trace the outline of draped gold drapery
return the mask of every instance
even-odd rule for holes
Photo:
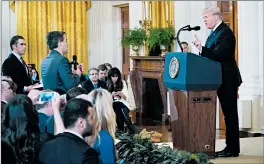
[[[150,31],[150,29],[153,28],[165,28],[170,26],[174,27],[175,23],[174,8],[174,1],[146,1],[142,0],[142,17],[144,29],[146,30],[148,36]],[[145,53],[145,55],[149,55],[149,49],[147,41],[144,45]],[[172,47],[172,50],[174,50],[174,47]]]
[[[150,14],[148,14],[148,19],[151,20],[151,24],[152,28],[158,27],[162,27],[163,28],[168,27],[168,22],[174,25],[174,5],[174,1],[148,1],[149,5],[148,6],[148,11],[150,11]]]
[[[15,1],[10,4],[11,9],[15,10],[17,18],[17,34],[23,36],[27,44],[27,50],[23,58],[28,63],[34,63],[38,71],[40,71],[40,65],[42,60],[48,55],[49,51],[46,42],[46,34],[50,31],[65,31],[67,36],[67,41],[69,45],[69,49],[68,53],[66,57],[72,62],[72,56],[76,55],[79,63],[84,63],[85,67],[85,73],[88,69],[88,55],[87,32],[87,18],[86,11],[90,8],[91,2],[89,1]]]

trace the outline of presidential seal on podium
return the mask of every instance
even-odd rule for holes
[[[179,62],[177,58],[175,57],[173,57],[170,62],[169,67],[169,74],[171,78],[175,78],[177,75],[179,71]]]

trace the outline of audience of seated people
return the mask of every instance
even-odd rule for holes
[[[93,103],[94,109],[94,119],[95,121],[93,133],[91,136],[85,138],[85,141],[90,145],[97,151],[99,155],[100,163],[112,164],[116,163],[116,155],[114,143],[115,140],[116,124],[115,118],[116,116],[112,106],[113,102],[111,94],[106,90],[101,88],[91,91],[88,95],[84,94],[80,95],[75,98],[79,98],[87,100],[88,100]],[[55,118],[55,125],[57,129],[56,133],[62,133],[64,131],[65,117],[62,122],[62,118],[58,115],[59,116],[57,120]]]
[[[88,71],[89,79],[86,81],[82,83],[82,88],[84,88],[86,90],[87,94],[91,92],[94,89],[98,88],[102,88],[106,89],[106,83],[104,81],[100,80],[99,79],[99,70],[96,68],[90,68]]]
[[[2,77],[1,90],[2,98],[0,103],[7,106],[1,108],[2,112],[2,143],[10,153],[10,156],[5,156],[4,160],[10,163],[58,163],[116,163],[118,159],[116,154],[115,145],[115,140],[116,126],[120,131],[124,131],[124,123],[126,123],[130,131],[132,124],[129,117],[128,90],[126,83],[121,77],[121,73],[118,68],[113,68],[109,63],[105,63],[96,68],[91,68],[88,72],[89,78],[82,82],[80,87],[74,87],[68,90],[66,94],[60,95],[54,91],[56,96],[50,102],[43,102],[39,101],[39,97],[42,91],[33,89],[27,95],[15,95],[16,85],[11,78],[6,77]],[[34,68],[32,68],[32,81],[34,72]],[[101,71],[101,79],[99,79],[99,72]],[[64,150],[72,150],[68,153]],[[15,156],[15,161],[12,156]]]
[[[99,163],[98,153],[85,142],[84,137],[91,136],[93,133],[94,123],[95,125],[94,116],[93,117],[94,111],[90,102],[86,100],[76,98],[69,101],[66,105],[64,109],[64,117],[63,122],[59,123],[65,128],[62,133],[59,133],[56,138],[48,142],[42,146],[39,156],[39,161],[45,164],[66,164],[77,163],[75,164],[88,163],[95,164]],[[60,98],[55,98],[53,107],[59,114],[60,106]],[[55,117],[55,122],[58,121]]]
[[[18,94],[13,97],[7,104],[4,110],[3,118],[1,128],[2,126],[1,135],[1,140],[13,148],[15,156],[16,163],[25,163],[29,164],[38,163],[38,154],[43,143],[44,143],[48,140],[53,139],[52,137],[45,137],[45,140],[41,139],[42,136],[39,129],[38,122],[39,120],[37,112],[35,109],[31,100],[28,96],[22,94]],[[5,159],[12,162],[15,159]]]
[[[85,94],[86,92],[86,90],[82,88],[78,87],[75,87],[71,89],[66,93],[66,99],[65,104],[72,99],[78,96],[78,95]],[[45,130],[49,133],[54,134],[54,114],[53,116],[49,117],[47,121],[46,122]],[[60,114],[63,119],[63,111],[61,111]]]

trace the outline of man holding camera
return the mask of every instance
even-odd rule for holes
[[[78,65],[76,71],[75,69],[75,74],[72,73],[72,70],[70,66],[69,61],[64,55],[68,53],[68,45],[66,35],[66,33],[62,31],[52,31],[47,34],[46,38],[47,44],[50,50],[51,50],[49,55],[42,61],[41,66],[41,72],[43,85],[44,89],[49,89],[57,91],[60,94],[64,94],[70,89],[76,86],[80,83],[80,79],[83,69],[82,65]]]

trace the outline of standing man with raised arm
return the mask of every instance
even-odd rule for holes
[[[196,37],[194,44],[199,51],[200,51],[200,55],[221,63],[222,69],[222,83],[218,89],[217,92],[225,119],[226,129],[226,145],[225,149],[219,152],[216,152],[216,157],[234,157],[239,156],[240,151],[239,132],[239,127],[238,114],[237,103],[238,87],[241,85],[242,81],[239,69],[236,62],[235,57],[236,38],[235,38],[234,34],[228,25],[223,22],[221,18],[221,14],[219,9],[215,7],[205,8],[203,12],[203,17],[205,25],[208,29],[211,29],[211,32],[204,46],[201,45],[201,41]]]
[[[41,72],[43,85],[44,89],[49,89],[57,91],[60,94],[64,94],[70,89],[76,86],[80,83],[80,78],[82,71],[82,65],[78,65],[74,75],[72,72],[72,67],[71,69],[69,61],[64,55],[68,53],[68,45],[66,35],[66,33],[62,31],[52,31],[47,34],[46,38],[47,44],[50,50],[51,50],[48,56],[42,61],[41,66]]]
[[[17,88],[16,93],[21,94],[25,94],[29,93],[32,89],[33,87],[31,77],[28,66],[25,62],[22,57],[24,54],[26,50],[26,43],[23,37],[18,35],[12,37],[10,41],[11,53],[7,59],[4,62],[2,66],[2,75],[5,76],[10,76],[13,81],[17,84]]]

